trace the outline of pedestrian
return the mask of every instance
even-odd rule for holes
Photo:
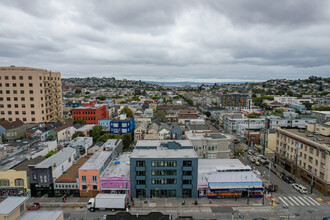
[[[64,200],[68,199],[67,198],[66,194],[64,194]]]

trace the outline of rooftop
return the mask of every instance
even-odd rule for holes
[[[276,128],[276,129],[281,131],[282,132],[293,135],[296,137],[300,138],[309,142],[312,144],[314,143],[314,145],[316,144],[321,147],[323,147],[324,150],[330,151],[330,137],[328,136],[324,136],[317,133],[313,133],[305,130],[295,129],[288,129]]]
[[[259,178],[257,176],[253,171],[246,171],[244,172],[218,172],[210,174],[207,174],[206,177],[208,182],[214,182],[229,183],[233,183],[252,182],[261,182],[263,181]]]
[[[189,147],[193,146],[190,140],[157,140],[138,140],[135,146],[135,148],[144,147],[155,147],[160,148],[161,144],[168,144],[170,142],[175,142],[179,144],[184,147]]]
[[[113,151],[103,151],[103,150],[102,146],[98,151],[93,154],[79,169],[80,170],[98,170],[103,166],[105,161],[111,156],[112,152]]]
[[[76,182],[76,178],[78,178],[78,171],[81,166],[90,158],[87,157],[81,157],[77,162],[77,164],[73,164],[67,171],[58,178],[57,177],[56,182]]]
[[[130,173],[130,157],[131,153],[129,152],[125,152],[119,156],[109,164],[102,175],[102,177],[129,177]]]
[[[194,149],[174,149],[160,148],[160,147],[156,149],[134,149],[131,155],[131,158],[197,158],[197,155]]]
[[[36,165],[35,168],[49,168],[47,167],[52,166],[55,164],[59,165],[63,163],[69,158],[70,158],[72,154],[76,152],[76,150],[70,147],[66,147],[68,148],[64,148],[55,154],[43,161]]]
[[[12,213],[15,209],[22,205],[24,202],[28,200],[28,197],[9,197],[0,203],[0,214],[4,215],[8,215]]]
[[[220,133],[188,133],[187,131],[186,136],[189,140],[197,140],[206,139],[219,140],[223,140],[232,139],[228,136]]]
[[[55,220],[59,219],[59,216],[64,212],[61,210],[55,210],[49,211],[51,210],[45,211],[34,210],[32,211],[28,211],[23,214],[19,219],[19,220],[23,220],[40,219]]]
[[[44,159],[45,161],[45,158],[41,156],[39,156],[33,159],[27,160],[26,160],[17,166],[13,168],[14,170],[19,171],[27,171],[27,172],[29,171],[28,166],[31,165],[35,165],[43,161]]]

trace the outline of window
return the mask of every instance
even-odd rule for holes
[[[92,180],[93,182],[97,182],[97,176],[92,176]]]
[[[0,179],[0,186],[3,187],[11,185],[10,184],[9,180],[7,179]]]
[[[310,153],[313,154],[314,152],[314,150],[311,146],[310,148]]]
[[[152,161],[152,167],[164,167],[162,166],[169,167],[176,167],[176,161]]]
[[[325,163],[321,162],[321,168],[324,169],[325,169]]]
[[[16,97],[14,97],[14,101],[18,101],[18,98]]]
[[[86,190],[87,188],[87,186],[86,185],[82,185],[82,190]]]
[[[137,180],[136,183],[138,185],[145,185],[145,180]]]
[[[324,179],[324,173],[320,172],[320,178],[323,179]]]
[[[17,87],[17,84],[15,83],[13,83],[13,87]]]
[[[322,153],[322,159],[326,159],[326,154],[324,153]]]
[[[35,118],[30,119],[33,121],[35,121]]]
[[[192,180],[183,180],[183,184],[192,184]]]
[[[28,76],[28,79],[31,80],[32,80],[32,76]]]
[[[83,175],[81,178],[82,183],[83,182],[87,182],[86,178],[87,177]]]
[[[5,83],[5,86],[8,87],[9,87],[9,83]]]
[[[183,176],[191,176],[192,175],[192,171],[183,171]]]
[[[6,90],[6,94],[10,94],[10,90]]]
[[[19,115],[19,111],[15,111],[15,115]]]
[[[25,97],[21,97],[21,101],[25,101]],[[24,106],[25,106],[25,105],[24,104]]]
[[[11,101],[10,97],[7,97],[7,101]]]
[[[29,83],[29,87],[33,87],[33,84],[31,83]]]
[[[35,115],[35,111],[31,111],[31,114],[34,115]]]
[[[33,90],[29,90],[29,94],[33,94]]]
[[[315,160],[315,165],[318,166],[318,160]]]
[[[7,104],[7,107],[10,108],[11,108],[11,104]]]
[[[172,179],[158,178],[153,178],[152,180],[152,184],[176,184],[177,182],[177,180],[176,179]]]
[[[98,190],[98,186],[97,185],[93,185],[93,190]]]
[[[139,167],[145,167],[145,161],[136,161],[136,166]]]
[[[137,171],[136,174],[136,176],[145,176],[145,171]]]
[[[12,80],[16,80],[16,76],[12,76]]]
[[[25,108],[27,106],[24,104],[22,104],[22,108]]]
[[[22,80],[23,80],[23,76],[19,76],[19,79]]]
[[[313,158],[311,157],[309,157],[309,162],[312,163],[313,163]]]
[[[24,90],[20,90],[20,94],[24,94]]]
[[[152,170],[152,176],[167,176],[176,175],[176,170]]]
[[[192,166],[192,161],[183,161],[183,166]]]
[[[8,80],[10,78],[7,76],[5,76],[5,80]]]
[[[34,101],[34,98],[32,97],[30,97],[30,101]]]

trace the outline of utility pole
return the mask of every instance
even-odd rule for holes
[[[248,148],[250,145],[250,120],[248,117]]]
[[[299,145],[298,147],[296,144],[296,151],[295,166],[294,179],[296,183],[297,168],[298,154]]]
[[[312,168],[312,173],[311,186],[311,195],[313,193],[313,189],[314,175],[314,164]]]

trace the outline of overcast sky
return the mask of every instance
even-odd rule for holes
[[[12,65],[38,67],[61,72],[63,77],[86,77],[91,76],[124,78],[128,79],[162,81],[200,81],[207,82],[262,80],[281,78],[293,79],[306,78],[311,75],[330,77],[330,0],[275,0],[218,0],[210,1],[178,0],[174,1],[168,0],[120,0],[116,1],[104,0],[91,1],[79,0],[74,1],[66,0],[45,1],[41,0],[0,0],[0,66]]]

